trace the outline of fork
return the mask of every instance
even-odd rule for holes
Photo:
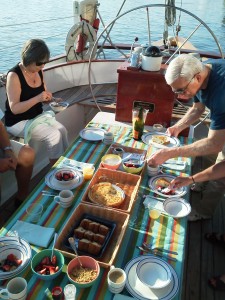
[[[144,248],[151,250],[156,250],[162,252],[170,253],[171,254],[178,255],[178,253],[174,251],[171,250],[158,247],[156,247],[152,248],[152,244],[148,244],[144,243],[142,244]]]
[[[177,260],[177,259],[169,255],[168,254],[170,253],[164,254],[166,253],[160,253],[156,251],[158,250],[152,250],[148,248],[144,248],[140,246],[136,246],[138,249],[144,252],[153,254],[157,256],[166,258],[176,262]]]

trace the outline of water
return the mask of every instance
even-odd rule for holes
[[[1,0],[0,5],[0,73],[6,72],[11,67],[20,61],[20,52],[25,41],[31,38],[40,38],[45,40],[51,51],[51,56],[59,55],[65,52],[64,46],[66,37],[69,30],[73,25],[72,6],[72,0],[55,1],[51,0]],[[225,0],[210,0],[183,0],[182,8],[191,12],[204,21],[215,34],[221,45],[222,49],[225,49]],[[138,37],[140,44],[148,42],[148,33],[147,12],[145,8],[142,8],[126,15],[118,20],[110,34],[111,39],[113,43],[132,43],[135,37]],[[149,10],[151,41],[159,40],[163,37],[164,25],[164,8],[150,8]],[[207,51],[214,51],[218,52],[218,48],[214,40],[207,30],[202,27],[193,36],[190,40],[197,48]],[[99,0],[100,4],[99,9],[102,19],[107,26],[116,16],[124,0]],[[195,28],[199,23],[198,21],[181,12],[181,31],[179,35],[186,38]],[[133,8],[147,4],[164,4],[165,0],[154,1],[132,0],[127,0],[121,12],[121,14]],[[181,0],[176,0],[176,6],[180,8]],[[99,34],[102,32],[104,26],[100,25]],[[169,30],[169,35],[173,35],[172,26]],[[179,11],[176,18],[176,25],[179,19]]]

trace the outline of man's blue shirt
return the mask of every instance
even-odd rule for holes
[[[194,98],[194,102],[199,102],[203,103],[206,107],[210,109],[210,118],[211,120],[210,129],[214,130],[225,129],[225,59],[214,59],[212,60],[207,60],[207,64],[211,64],[212,66],[208,82],[206,89],[199,91]]]

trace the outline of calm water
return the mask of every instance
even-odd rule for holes
[[[0,73],[5,72],[20,60],[20,54],[23,43],[30,38],[41,38],[45,40],[51,51],[51,56],[53,56],[65,53],[64,47],[67,34],[73,24],[72,7],[73,0],[64,0],[60,1],[50,0],[0,0]],[[205,22],[214,33],[219,41],[224,52],[225,50],[225,0],[183,0],[182,8],[194,14]],[[110,34],[111,40],[115,43],[121,42],[126,43],[131,43],[137,35],[140,43],[148,42],[148,31],[147,14],[146,9],[142,8],[126,15],[118,20]],[[151,42],[162,38],[164,29],[164,8],[150,8],[149,13],[151,37]],[[194,34],[190,41],[198,48],[202,50],[219,51],[214,39],[202,25],[199,30]],[[116,16],[124,0],[99,0],[100,5],[99,10],[105,25],[109,24]],[[180,36],[187,37],[195,29],[199,22],[188,15],[182,12],[180,18],[181,31]],[[121,12],[121,14],[133,8],[147,4],[165,4],[164,0],[159,1],[127,0]],[[176,0],[176,6],[180,8],[181,0]],[[169,35],[174,35],[172,26],[169,30]],[[177,11],[176,24],[178,23],[180,13]],[[98,33],[100,33],[103,27],[101,26]]]

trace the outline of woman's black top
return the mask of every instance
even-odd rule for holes
[[[23,120],[26,120],[34,118],[43,112],[42,103],[38,103],[36,104],[25,112],[18,114],[13,114],[10,108],[8,98],[8,96],[6,102],[5,121],[5,125],[9,127],[14,125],[19,122]],[[41,85],[38,87],[33,88],[28,85],[22,72],[19,66],[19,64],[18,64],[13,68],[8,71],[10,72],[14,72],[18,75],[20,82],[21,86],[21,90],[20,101],[25,101],[36,96],[45,90],[43,80],[43,76],[42,71],[39,71],[39,75],[41,79]]]

